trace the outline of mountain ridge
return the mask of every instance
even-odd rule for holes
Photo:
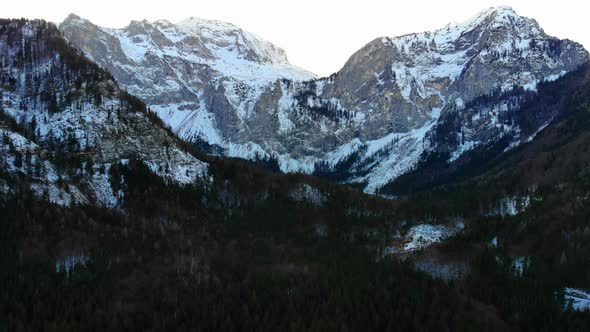
[[[469,141],[451,142],[435,141],[442,135],[435,135],[445,124],[440,122],[475,98],[520,87],[533,92],[538,82],[555,79],[588,61],[588,53],[578,43],[547,36],[535,20],[520,16],[510,7],[488,8],[462,24],[450,25],[436,31],[375,39],[353,54],[341,70],[327,78],[295,77],[280,80],[281,74],[258,80],[264,71],[256,72],[257,79],[252,79],[252,73],[223,75],[218,64],[197,61],[186,68],[185,57],[155,52],[149,67],[153,74],[143,74],[142,65],[135,64],[114,46],[100,41],[130,33],[126,30],[111,30],[90,26],[92,34],[78,33],[87,28],[69,24],[61,24],[67,38],[112,72],[123,85],[146,100],[152,109],[183,139],[206,146],[223,155],[248,159],[274,159],[283,172],[301,172],[313,174],[325,174],[340,181],[360,184],[373,193],[397,177],[407,172],[431,151],[448,150],[452,153],[451,163],[466,151],[491,138],[504,135],[504,129],[512,133],[514,144],[522,140],[518,123],[510,124],[498,132],[498,114],[505,112],[504,106],[479,115],[477,126],[485,129],[485,136],[479,137],[471,123],[463,124]],[[175,76],[191,78],[171,84],[155,77],[168,77],[167,68],[172,68]],[[157,44],[159,34],[145,31],[139,40]],[[233,53],[231,63],[242,66],[240,53]],[[194,35],[197,40],[206,40],[208,35],[201,36],[199,32]],[[540,119],[537,128],[546,125],[547,119]],[[144,50],[140,44],[133,50]],[[205,82],[218,82],[208,86]]]

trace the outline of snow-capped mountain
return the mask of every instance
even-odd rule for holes
[[[339,72],[327,78],[314,79],[312,75],[288,64],[283,51],[230,24],[193,19],[174,24],[164,21],[132,23],[122,30],[102,28],[71,14],[60,26],[65,36],[93,59],[106,68],[129,90],[145,99],[153,110],[184,139],[216,146],[224,155],[248,158],[276,158],[282,171],[313,173],[342,181],[362,183],[367,192],[374,192],[413,167],[431,151],[449,153],[449,161],[456,160],[467,150],[507,137],[512,147],[531,138],[556,115],[548,112],[526,116],[527,122],[516,121],[522,96],[533,93],[540,82],[555,79],[589,61],[588,53],[577,43],[548,36],[533,19],[520,16],[507,6],[485,10],[466,22],[447,26],[436,31],[375,39],[354,54]],[[478,104],[484,96],[501,96]]]
[[[378,38],[355,53],[335,78],[322,92],[321,97],[339,99],[344,108],[363,114],[366,119],[361,127],[360,137],[364,144],[357,151],[361,152],[352,168],[358,175],[351,180],[367,183],[366,191],[373,192],[413,167],[430,151],[443,150],[451,154],[450,160],[457,159],[465,151],[487,142],[500,139],[505,131],[514,134],[513,142],[524,141],[550,120],[550,116],[539,117],[529,130],[520,130],[518,123],[501,123],[503,114],[518,109],[518,100],[499,100],[488,105],[487,109],[472,106],[472,102],[482,96],[498,94],[518,86],[533,92],[540,81],[553,80],[587,62],[588,54],[581,45],[567,40],[560,40],[546,35],[535,20],[520,16],[507,6],[486,9],[466,22],[447,26],[433,32],[426,32],[391,38]],[[460,142],[449,142],[449,133],[442,135],[450,121],[455,129],[453,138],[461,136]]]
[[[300,80],[314,78],[313,74],[289,64],[285,52],[276,46],[253,35],[229,23],[192,18],[173,24],[164,20],[152,22],[144,21],[133,21],[123,29],[102,28],[71,14],[60,26],[66,37],[80,47],[88,56],[107,69],[132,93],[142,98],[183,138],[191,140],[200,138],[214,144],[221,144],[232,131],[238,130],[243,122],[253,111],[256,102],[267,87],[278,79]]]
[[[0,23],[0,126],[0,133],[3,137],[0,160],[3,170],[16,176],[25,175],[33,184],[33,190],[39,196],[47,195],[48,200],[65,205],[94,202],[104,206],[115,206],[120,197],[112,190],[109,175],[111,165],[126,162],[131,159],[141,160],[155,173],[167,180],[185,184],[195,183],[208,176],[208,165],[184,150],[174,135],[163,128],[158,117],[149,113],[142,102],[120,88],[111,75],[83,56],[63,38],[56,26],[43,21],[5,20]]]

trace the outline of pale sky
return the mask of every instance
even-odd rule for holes
[[[7,2],[1,6],[0,18],[40,18],[59,23],[71,12],[102,26],[118,28],[125,26],[132,20],[150,20],[165,19],[176,22],[191,16],[200,18],[221,20],[235,24],[285,49],[291,63],[323,76],[338,71],[352,53],[377,37],[392,36],[437,29],[451,22],[461,22],[473,16],[487,7],[505,5],[513,7],[518,14],[536,19],[548,34],[577,41],[590,48],[590,26],[588,19],[590,4],[583,0],[560,0],[556,1],[534,0],[451,0],[426,1],[422,0],[354,0],[206,0],[181,1],[177,0],[142,1],[132,0],[22,0]]]

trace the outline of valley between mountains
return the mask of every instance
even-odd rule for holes
[[[290,64],[286,53],[277,46],[230,23],[192,18],[175,23],[165,20],[132,22],[122,29],[102,27],[72,13],[60,24],[24,19],[0,19],[0,330],[17,331],[191,330],[206,331],[346,330],[411,331],[587,331],[590,323],[590,57],[581,44],[548,35],[534,19],[521,16],[509,7],[487,8],[466,22],[448,25],[434,31],[374,39],[354,53],[340,71],[323,78]]]

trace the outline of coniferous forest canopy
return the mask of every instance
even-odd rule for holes
[[[206,142],[189,142],[178,137],[144,102],[121,87],[110,73],[87,58],[51,22],[22,20],[0,20],[0,273],[0,331],[366,331],[590,331],[590,310],[578,310],[567,289],[590,290],[590,66],[584,65],[552,82],[541,82],[534,93],[518,87],[478,97],[467,108],[484,108],[499,101],[518,99],[518,105],[500,121],[522,123],[522,131],[536,131],[537,120],[551,115],[552,121],[531,140],[517,147],[501,140],[469,150],[456,163],[448,163],[449,152],[439,151],[425,156],[410,170],[381,189],[381,195],[368,195],[357,185],[345,184],[347,164],[355,164],[355,154],[334,169],[329,163],[319,164],[313,175],[281,173],[278,160],[264,155],[252,161],[221,156]],[[408,237],[421,224],[437,229],[457,229],[430,245],[407,251],[408,245],[428,240]],[[459,111],[447,113],[434,135],[460,141]],[[348,122],[354,115],[328,105],[313,106],[314,117]],[[206,177],[186,165],[190,163],[207,163]],[[104,187],[113,204],[97,204]],[[73,123],[86,123],[82,130]],[[302,92],[297,99],[309,98]],[[96,117],[105,123],[92,123]]]

